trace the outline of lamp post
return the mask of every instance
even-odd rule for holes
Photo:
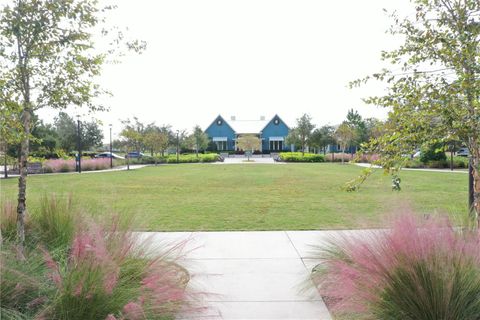
[[[176,152],[176,161],[178,165],[179,162],[179,130],[176,131],[177,137]]]
[[[77,140],[78,158],[78,172],[81,173],[81,128],[80,115],[77,115]]]
[[[110,168],[113,168],[113,163],[112,146],[112,124],[109,124],[110,138]]]

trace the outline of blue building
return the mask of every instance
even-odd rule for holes
[[[261,152],[271,152],[288,151],[292,148],[286,145],[285,141],[290,129],[286,123],[276,114],[271,120],[266,120],[265,117],[261,117],[257,120],[238,120],[232,116],[228,122],[220,114],[207,128],[205,132],[218,151],[238,151],[236,143],[237,139],[243,135],[255,135],[261,140]]]

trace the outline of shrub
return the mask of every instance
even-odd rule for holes
[[[110,159],[108,158],[98,158],[96,159],[82,159],[81,166],[82,166],[82,170],[87,171],[102,170],[109,169],[110,167]]]
[[[341,162],[343,157],[344,162],[350,162],[348,161],[352,160],[352,155],[347,153],[329,153],[331,154],[327,154],[324,158],[326,162]]]
[[[75,160],[53,159],[52,159],[45,161],[43,164],[44,171],[53,172],[51,173],[66,172],[75,171],[76,166],[75,164]]]
[[[279,154],[279,157],[281,161],[290,162],[325,162],[325,159],[323,155],[318,154],[306,153],[302,154],[301,152],[283,152]]]
[[[423,148],[422,149],[420,157],[420,161],[425,164],[432,161],[446,161],[446,156],[444,151],[443,150],[442,145],[437,143],[427,147]]]
[[[479,319],[480,310],[480,234],[478,230],[470,233],[457,231],[452,227],[447,218],[433,218],[422,223],[411,213],[397,219],[390,230],[373,232],[369,236],[344,238],[332,240],[329,248],[321,253],[322,262],[313,275],[320,291],[333,311],[339,315],[346,315],[358,319]]]

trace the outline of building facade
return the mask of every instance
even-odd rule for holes
[[[265,117],[261,117],[257,120],[238,120],[232,116],[228,122],[220,114],[207,128],[205,131],[217,151],[238,151],[237,143],[237,139],[243,135],[253,135],[259,137],[261,144],[261,150],[257,150],[264,153],[286,151],[291,150],[291,146],[287,146],[285,141],[290,129],[286,123],[277,115],[267,121]]]

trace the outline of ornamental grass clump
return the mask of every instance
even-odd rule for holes
[[[200,313],[202,309],[191,304],[200,296],[187,288],[189,273],[177,263],[182,254],[184,242],[169,246],[151,248],[152,243],[150,238],[140,238],[140,234],[132,232],[125,226],[130,224],[115,216],[110,217],[103,222],[94,219],[73,209],[70,199],[50,198],[44,197],[39,210],[31,215],[31,228],[24,259],[17,255],[15,242],[8,238],[3,238],[4,243],[1,249],[0,290],[0,318],[13,319],[63,319],[67,320],[94,319],[121,319],[125,320],[142,319],[174,319],[178,313]],[[2,237],[4,228],[2,223]]]
[[[480,319],[480,234],[477,230],[473,232],[457,230],[452,226],[447,218],[431,218],[426,221],[421,221],[411,213],[397,218],[389,230],[373,232],[365,237],[345,237],[333,240],[327,250],[322,251],[321,256],[322,262],[313,273],[313,279],[330,308],[339,318],[370,319],[434,320],[438,319],[475,320]]]
[[[82,159],[81,166],[82,166],[82,170],[87,171],[102,170],[109,169],[110,167],[110,159],[108,158],[98,158],[96,159]]]

